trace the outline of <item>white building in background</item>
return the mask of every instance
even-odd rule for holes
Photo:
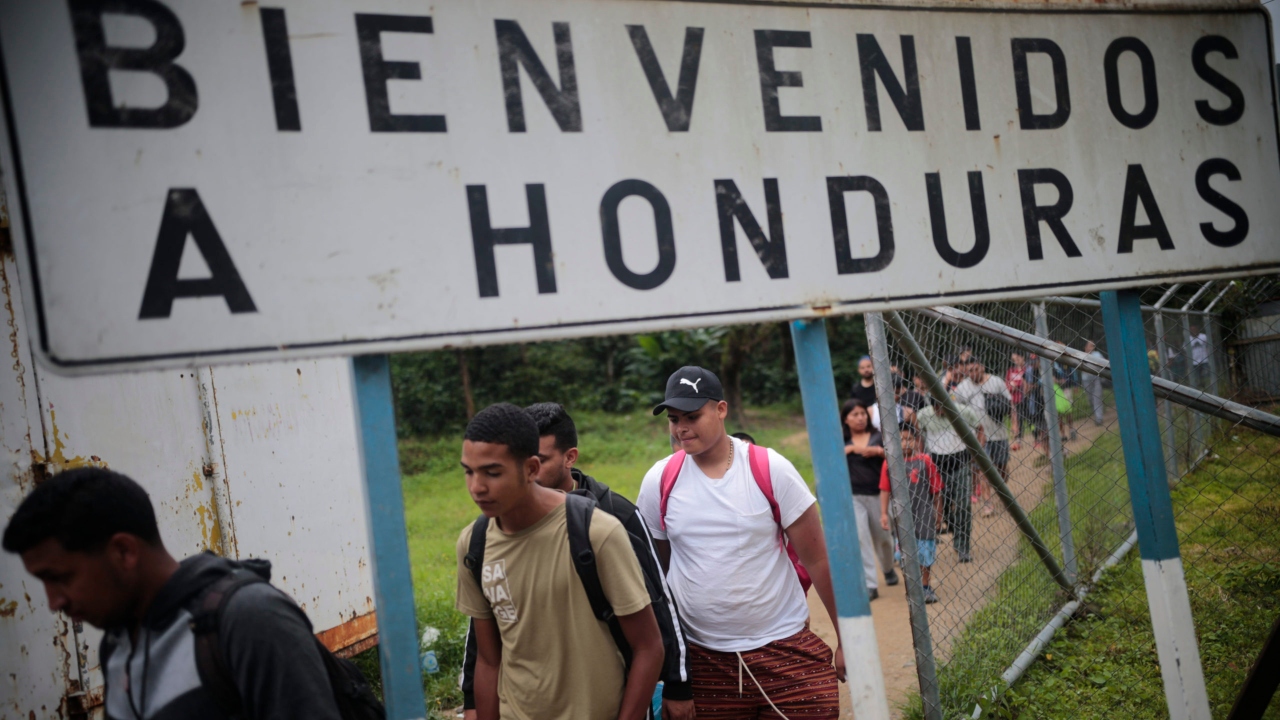
[[[66,468],[97,464],[122,472],[140,482],[152,496],[165,545],[178,558],[207,550],[235,558],[260,557],[273,561],[273,582],[302,604],[324,643],[337,652],[356,652],[377,642],[362,486],[348,361],[332,359],[72,378],[55,375],[34,363],[7,221],[0,199],[0,320],[7,339],[0,377],[0,527],[39,480]],[[19,558],[0,552],[0,719],[101,718],[102,678],[96,655],[100,632],[49,612],[42,585],[24,572]]]

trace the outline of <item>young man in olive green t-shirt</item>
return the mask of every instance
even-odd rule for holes
[[[457,543],[458,572],[456,609],[474,618],[478,654],[474,685],[478,720],[640,720],[644,719],[663,663],[663,644],[643,577],[625,530],[616,519],[604,512],[593,512],[589,534],[602,589],[618,619],[633,656],[629,671],[606,623],[596,620],[569,551],[564,493],[542,487],[532,480],[538,469],[539,434],[534,420],[518,407],[503,402],[479,412],[467,427],[461,460],[472,499],[491,521],[488,527],[479,585],[464,561],[470,545],[471,525],[462,532]]]

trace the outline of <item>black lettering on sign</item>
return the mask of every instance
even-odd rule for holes
[[[444,115],[408,115],[391,113],[387,84],[387,80],[421,80],[421,70],[417,61],[385,61],[382,50],[381,33],[388,32],[432,34],[433,30],[432,18],[428,16],[409,16],[356,13],[355,18],[371,132],[408,132],[441,133],[446,132],[447,123]]]
[[[669,132],[685,132],[689,129],[700,60],[704,28],[688,27],[686,31],[676,93],[673,97],[644,26],[628,24],[627,29],[632,43]]]
[[[1157,204],[1142,166],[1138,164],[1132,164],[1128,166],[1122,206],[1117,253],[1131,253],[1133,249],[1133,241],[1137,239],[1156,239],[1161,250],[1173,250],[1174,246],[1170,234]],[[1147,225],[1135,225],[1137,205],[1140,200],[1148,219]]]
[[[226,248],[196,190],[192,188],[173,188],[168,193],[139,314],[139,320],[170,317],[174,300],[180,298],[223,297],[231,313],[254,313],[257,309]],[[208,279],[178,279],[180,264],[189,234],[212,274]]]
[[[945,208],[943,200],[940,173],[926,173],[925,178],[934,246],[940,257],[950,265],[962,269],[975,266],[983,260],[989,249],[990,235],[982,175],[980,171],[971,171],[967,173],[975,233],[975,243],[971,249],[962,253],[955,250],[949,242],[946,225]]]
[[[1158,108],[1158,91],[1156,83],[1155,64],[1153,57],[1147,46],[1135,37],[1123,37],[1111,42],[1104,55],[1104,70],[1107,96],[1107,100],[1112,113],[1120,123],[1132,129],[1141,129],[1150,124],[1156,116]],[[1131,115],[1123,106],[1118,75],[1118,59],[1124,52],[1132,52],[1140,61],[1143,83],[1144,104],[1141,112]]]
[[[726,281],[735,282],[740,280],[740,275],[734,225],[735,218],[743,230],[771,279],[784,279],[789,276],[777,179],[765,178],[764,186],[770,235],[766,237],[733,180],[715,180],[716,197]]]
[[[795,71],[780,71],[775,68],[774,47],[811,48],[810,33],[800,31],[756,30],[754,34],[765,124],[766,130],[770,132],[796,131],[801,132],[820,132],[822,128],[820,116],[785,116],[781,114],[778,92],[779,87],[803,87],[802,73]]]
[[[1208,204],[1230,217],[1234,222],[1234,227],[1224,231],[1217,230],[1212,222],[1200,223],[1200,230],[1207,241],[1216,246],[1226,248],[1240,244],[1247,236],[1249,228],[1249,220],[1243,208],[1211,187],[1209,181],[1214,175],[1223,175],[1230,181],[1235,182],[1241,180],[1241,174],[1234,164],[1225,159],[1215,158],[1203,162],[1197,170],[1195,180],[1198,193]]]
[[[970,37],[957,37],[956,41],[963,106],[965,118],[966,130],[972,131],[981,129],[973,58]]]
[[[190,121],[199,106],[195,82],[189,72],[173,62],[185,49],[185,35],[179,20],[169,8],[154,0],[68,0],[69,4],[90,127],[167,129],[178,127]],[[119,107],[113,98],[109,76],[112,70],[151,73],[163,81],[168,91],[165,104],[155,108]],[[112,47],[107,45],[103,24],[103,15],[108,13],[137,16],[149,22],[155,31],[155,42],[148,48]]]
[[[857,38],[865,112],[869,131],[882,131],[876,79],[877,74],[908,131],[923,131],[925,128],[913,36],[904,35],[899,38],[903,62],[903,73],[906,86],[904,90],[873,34],[858,34]]]
[[[1207,57],[1210,53],[1220,53],[1227,59],[1238,59],[1238,52],[1230,41],[1220,36],[1206,36],[1199,39],[1193,47],[1192,56],[1193,68],[1198,76],[1229,99],[1229,105],[1221,110],[1213,108],[1207,100],[1197,100],[1195,106],[1200,116],[1207,122],[1217,125],[1231,125],[1242,117],[1245,106],[1244,94],[1239,87],[1208,64]]]
[[[888,266],[895,255],[895,246],[889,196],[882,184],[869,176],[839,176],[826,178],[838,274],[851,274],[877,272]],[[844,196],[847,192],[869,192],[873,198],[877,227],[879,250],[875,256],[868,258],[852,258],[851,245]]]
[[[482,185],[466,185],[479,292],[481,297],[495,297],[499,295],[494,249],[495,245],[532,244],[538,292],[543,295],[557,292],[551,239],[544,184],[527,184],[525,188],[530,222],[529,227],[511,228],[493,228],[490,221],[486,187]]]
[[[1071,109],[1065,55],[1057,44],[1045,38],[1013,38],[1011,42],[1015,84],[1020,126],[1023,130],[1044,129],[1055,129],[1063,126],[1068,120]],[[1055,111],[1045,114],[1036,114],[1033,110],[1027,59],[1028,53],[1039,53],[1048,55],[1051,61],[1055,88],[1056,106]]]
[[[285,9],[261,7],[259,12],[263,33],[277,126],[278,131],[301,131],[301,125],[285,13]]]
[[[601,202],[600,211],[606,262],[613,275],[627,286],[640,290],[650,290],[662,285],[671,275],[675,266],[676,258],[672,217],[669,205],[659,190],[651,184],[641,180],[629,179],[614,184],[605,194]],[[643,197],[651,205],[654,215],[659,259],[655,268],[647,274],[636,274],[627,267],[623,258],[618,213],[619,206],[624,199],[631,196]]]
[[[1046,223],[1068,257],[1080,257],[1081,253],[1068,232],[1062,219],[1071,209],[1074,197],[1072,187],[1064,174],[1052,168],[1018,170],[1018,175],[1029,260],[1043,260],[1043,254],[1040,230],[1040,222]],[[1035,186],[1039,184],[1051,184],[1058,190],[1058,199],[1053,205],[1041,206],[1036,203]]]
[[[582,121],[569,23],[563,22],[552,23],[560,81],[559,88],[553,81],[518,22],[510,20],[495,20],[500,66],[509,132],[526,132],[519,68],[523,67],[560,128],[563,132],[582,132]]]

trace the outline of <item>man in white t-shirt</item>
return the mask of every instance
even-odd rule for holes
[[[844,681],[843,654],[838,646],[833,660],[831,649],[808,629],[809,614],[804,589],[782,542],[784,534],[808,572],[834,626],[838,626],[823,534],[815,498],[792,464],[773,450],[767,450],[769,473],[782,527],[775,521],[771,505],[753,475],[748,444],[726,435],[724,424],[728,409],[718,377],[701,367],[683,367],[668,379],[665,400],[653,414],[668,413],[670,435],[676,438],[684,457],[664,502],[662,477],[671,457],[655,463],[643,480],[636,505],[651,532],[690,642],[694,703],[698,720],[756,717],[774,709],[785,716],[836,720],[839,710],[837,678]]]

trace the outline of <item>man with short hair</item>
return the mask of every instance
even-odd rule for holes
[[[1090,401],[1093,423],[1099,426],[1103,425],[1104,413],[1103,385],[1101,376],[1088,373],[1082,373],[1082,385]],[[1104,359],[1102,354],[1092,340],[1087,340],[1084,345],[1084,352],[1100,360]]]
[[[834,668],[832,650],[808,629],[809,612],[801,579],[782,539],[795,551],[837,629],[838,623],[820,518],[814,497],[792,464],[777,453],[729,437],[723,425],[729,410],[718,378],[707,369],[684,366],[668,379],[664,401],[653,412],[667,414],[670,432],[680,441],[680,451],[654,464],[643,480],[637,504],[652,533],[688,635],[693,662],[693,696],[698,720],[773,717],[771,711],[787,717],[834,720],[839,712],[837,679],[844,680],[843,650],[837,646]],[[756,473],[768,473],[772,501]]]
[[[874,372],[872,360],[869,356],[863,356],[858,362],[858,381],[853,385],[852,398],[861,401],[865,407],[869,408],[875,405],[877,401],[874,379]]]
[[[937,401],[930,397],[930,405],[917,413],[917,425],[925,440],[925,448],[939,471],[943,480],[943,512],[946,524],[961,563],[972,562],[971,543],[972,511],[970,505],[970,497],[972,476],[970,453]],[[980,427],[980,418],[968,405],[956,403],[962,420],[977,433]]]
[[[230,681],[244,712],[225,710],[196,659],[199,642],[194,621],[206,589],[238,570],[269,576],[270,563],[259,559],[239,563],[206,552],[177,562],[163,546],[149,494],[129,477],[106,469],[88,466],[63,472],[38,485],[20,504],[4,532],[3,550],[20,555],[25,568],[44,584],[50,609],[105,630],[99,651],[104,683],[104,709],[107,720],[217,720],[236,717],[338,720],[339,712],[323,657],[305,614],[289,597],[266,582],[249,582],[228,596],[217,616],[216,633],[226,670],[220,679]]]
[[[675,720],[691,719],[693,710],[688,651],[676,608],[670,600],[665,580],[647,527],[631,501],[611,491],[609,487],[575,467],[579,454],[576,424],[560,403],[544,402],[528,406],[525,410],[536,424],[539,436],[538,460],[540,466],[533,480],[544,487],[566,493],[579,492],[592,496],[600,508],[617,519],[625,529],[642,572],[663,641],[665,659],[662,673],[664,714]],[[467,638],[463,672],[464,714],[473,719],[475,706],[474,681],[476,654],[476,641],[473,622]]]
[[[598,619],[576,565],[582,557],[571,552],[569,504],[576,514],[588,500],[541,486],[533,480],[540,472],[538,427],[528,413],[512,404],[500,403],[478,413],[467,426],[461,456],[468,491],[484,517],[462,531],[457,542],[457,610],[474,618],[477,655],[473,688],[478,720],[641,720],[646,717],[663,661],[663,643],[642,573],[624,527],[607,512],[587,512],[585,521],[594,573],[627,647],[622,648],[609,623]],[[472,532],[484,532],[484,547],[477,558],[472,553]]]

